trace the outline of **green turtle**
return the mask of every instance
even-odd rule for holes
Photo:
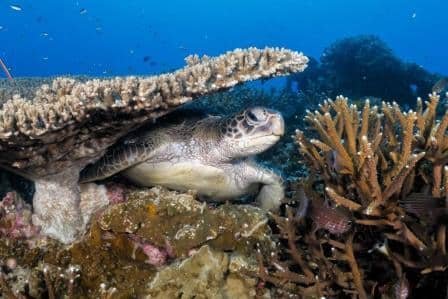
[[[88,165],[81,173],[81,184],[104,179],[115,174],[120,173],[136,184],[143,186],[152,186],[159,185],[179,191],[196,190],[199,195],[214,200],[227,200],[258,192],[257,199],[261,207],[267,210],[274,210],[278,208],[284,195],[284,190],[281,177],[270,170],[263,168],[254,161],[253,156],[266,150],[275,144],[285,132],[284,119],[279,112],[262,107],[252,107],[229,117],[198,115],[189,111],[178,114],[172,113],[154,125],[143,127],[122,139],[108,150],[102,158],[93,164]]]

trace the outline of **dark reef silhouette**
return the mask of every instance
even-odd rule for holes
[[[396,56],[386,43],[378,37],[373,35],[359,35],[335,41],[324,50],[319,61],[314,58],[310,59],[309,66],[305,72],[289,76],[288,87],[292,88],[293,82],[297,84],[300,90],[316,93],[323,93],[330,98],[343,94],[353,99],[365,97],[374,97],[404,103],[413,102],[416,97],[426,97],[441,76],[428,71],[416,63],[406,62]]]

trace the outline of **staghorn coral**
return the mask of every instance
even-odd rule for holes
[[[380,114],[376,106],[370,107],[369,100],[365,102],[364,108],[360,112],[355,105],[349,106],[347,98],[339,97],[334,102],[330,100],[321,105],[321,111],[309,112],[306,118],[319,135],[318,139],[307,139],[302,131],[297,131],[296,140],[305,159],[316,175],[324,181],[326,195],[336,204],[344,207],[351,211],[357,211],[363,214],[372,216],[383,215],[389,203],[404,198],[410,193],[424,190],[415,190],[416,180],[420,179],[432,189],[431,196],[437,198],[445,196],[446,192],[443,187],[442,172],[448,158],[448,139],[445,141],[445,134],[448,124],[448,114],[444,115],[441,121],[436,121],[436,108],[441,96],[432,93],[424,111],[421,99],[417,101],[417,111],[402,112],[397,104],[383,103]],[[429,177],[422,167],[431,167],[433,176]]]
[[[448,112],[439,120],[436,113],[440,97],[433,92],[425,106],[418,98],[416,111],[403,112],[396,103],[383,103],[381,107],[371,107],[368,100],[360,110],[341,95],[334,101],[329,100],[320,105],[320,111],[308,112],[306,119],[313,131],[306,135],[298,130],[295,137],[310,174],[303,182],[293,187],[294,194],[286,209],[286,215],[274,217],[280,233],[279,237],[287,249],[279,252],[266,261],[260,260],[260,277],[267,282],[278,286],[280,295],[301,297],[350,295],[365,298],[379,296],[420,296],[423,288],[446,285],[446,269],[448,265],[448,256],[446,252],[446,225],[448,188],[448,136],[446,131],[448,126]],[[437,290],[444,297],[445,287]],[[296,202],[300,202],[299,207],[294,208]]]
[[[34,211],[33,222],[42,227],[42,232],[65,243],[72,242],[83,229],[81,214],[78,181],[80,170],[86,165],[96,160],[104,154],[106,148],[123,135],[147,122],[169,112],[178,106],[200,96],[232,87],[241,82],[302,71],[306,66],[307,58],[300,53],[278,48],[266,48],[262,50],[251,48],[245,50],[238,49],[215,58],[191,56],[187,58],[188,66],[175,72],[147,78],[133,77],[106,79],[65,78],[45,79],[30,79],[16,80],[14,84],[3,82],[0,92],[0,102],[2,106],[0,113],[0,165],[33,180],[36,186],[36,190],[33,200]]]

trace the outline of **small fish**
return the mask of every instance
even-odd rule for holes
[[[0,30],[3,30],[4,27],[2,26],[0,26]]]
[[[307,196],[306,194],[303,186],[299,186],[299,187],[296,191],[295,197],[296,197],[299,202],[299,205],[296,212],[296,216],[295,216],[298,220],[303,219],[305,218],[308,213],[308,211],[310,204],[310,200]]]
[[[445,205],[445,200],[438,198],[434,198],[430,195],[423,193],[412,192],[404,199],[399,201],[399,205],[408,213],[416,215],[419,218],[430,223],[434,223],[438,221],[441,217],[447,214],[447,211]]]
[[[87,9],[83,8],[81,10],[80,8],[79,14],[82,15],[87,13]]]
[[[22,11],[22,7],[18,5],[10,5],[10,8],[15,11]]]
[[[439,93],[443,92],[448,86],[448,79],[446,78],[442,78],[436,82],[432,88],[432,92]]]
[[[349,170],[344,165],[344,161],[340,155],[335,150],[331,150],[333,151],[328,152],[326,156],[327,162],[330,167],[331,170],[338,173],[343,174],[348,174]]]
[[[44,32],[40,34],[42,35],[40,36],[47,37],[50,35],[48,33]]]
[[[313,222],[314,226],[316,230],[324,229],[331,233],[331,234],[340,235],[351,229],[352,223],[350,215],[345,211],[337,207],[331,207],[329,203],[320,198],[314,198],[311,202],[311,211],[309,215]]]
[[[151,57],[149,56],[144,56],[143,59],[144,62],[146,62],[150,61]]]

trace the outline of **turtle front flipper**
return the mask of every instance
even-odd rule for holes
[[[139,163],[143,162],[150,158],[153,152],[154,145],[150,140],[146,140],[143,142],[124,142],[116,145],[109,149],[104,156],[94,163],[86,166],[82,171],[80,175],[80,183],[85,183],[105,179]]]
[[[248,161],[245,166],[245,172],[246,178],[250,180],[252,183],[261,184],[261,187],[257,196],[256,199],[260,207],[265,210],[272,211],[277,211],[281,204],[281,202],[284,197],[284,189],[283,182],[282,178],[273,171],[262,167],[256,164],[252,161]]]
[[[276,211],[280,208],[281,201],[284,197],[284,188],[280,181],[277,181],[270,184],[266,184],[262,186],[257,196],[257,200],[261,208],[265,210],[272,211]]]

